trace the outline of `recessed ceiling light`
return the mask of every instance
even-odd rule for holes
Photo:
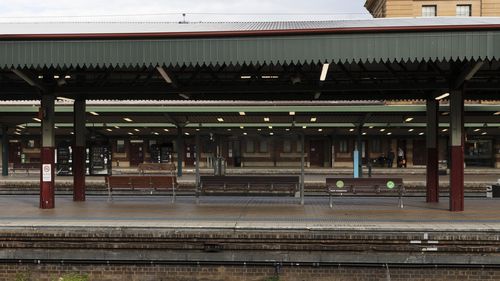
[[[373,126],[369,126],[369,129],[373,129],[375,127]]]
[[[409,129],[408,132],[413,132],[415,130],[413,129]]]
[[[112,132],[112,129],[108,128],[107,131]]]
[[[447,132],[449,130],[446,128],[441,130],[443,131],[441,132]]]
[[[492,115],[500,115],[500,111],[496,112]]]
[[[263,130],[259,128],[258,131],[262,131]]]
[[[96,112],[88,112],[91,114],[95,116],[96,116],[100,115]]]
[[[367,133],[365,132],[363,132],[362,135],[367,135]]]
[[[169,132],[169,129],[164,129],[165,132]]]
[[[268,117],[264,117],[264,121],[267,122],[271,121],[270,120],[270,118]]]
[[[315,117],[311,117],[310,122],[316,122],[317,120],[317,118]]]
[[[136,128],[135,130],[134,128],[134,131],[139,132],[140,130]]]
[[[272,129],[274,127],[272,126],[268,126],[269,129]]]
[[[58,75],[54,75],[54,77],[53,75],[54,79],[59,79],[61,77]]]
[[[272,132],[269,133],[271,136],[275,134]]]
[[[115,129],[119,129],[121,127],[117,126],[114,126]]]
[[[421,136],[425,134],[422,132],[418,134]]]
[[[262,75],[261,78],[264,79],[277,79],[280,77],[276,75]]]
[[[308,127],[304,125],[304,126],[301,127],[304,129],[306,129]]]
[[[482,135],[487,135],[487,132],[483,132]]]
[[[228,127],[227,131],[231,131],[230,127],[229,129]],[[197,130],[199,130],[198,128]]]
[[[157,132],[152,133],[155,135],[159,135],[159,133]]]
[[[24,125],[20,124],[16,126],[22,129],[26,128]]]
[[[43,75],[39,75],[38,78],[39,79],[43,79],[44,76]]]
[[[41,119],[34,117],[36,118],[32,118],[34,121],[41,122]]]
[[[246,136],[248,134],[245,132],[242,134]]]
[[[284,129],[287,131],[290,131],[290,129],[288,128]]]
[[[125,118],[122,119],[128,122],[132,122],[134,121],[130,118],[127,117]]]
[[[185,132],[185,135],[189,136],[191,134],[189,132]]]
[[[355,129],[352,128],[348,130],[351,132],[354,132]]]
[[[413,117],[409,117],[405,119],[405,122],[410,122],[414,120],[414,118]]]
[[[296,113],[294,111],[290,111],[289,114],[290,116],[294,116]]]
[[[381,130],[380,128],[380,132],[383,132],[387,129],[382,128]]]
[[[253,77],[250,75],[243,75],[239,77],[242,79],[250,79]]]
[[[74,132],[70,132],[71,135],[74,135]]]
[[[14,132],[14,134],[18,135],[22,135],[21,134],[20,132]]]
[[[443,114],[441,115],[445,116],[449,115],[449,112],[447,111],[441,113]]]
[[[247,114],[244,112],[239,112],[240,117],[241,116],[245,116]]]
[[[481,129],[478,128],[473,131],[475,132],[479,132]]]
[[[74,102],[75,100],[70,98],[64,97],[57,97],[58,100],[68,102]]]
[[[324,130],[320,128],[319,130],[318,128],[318,132],[322,132]]]
[[[128,132],[128,135],[133,135],[133,133],[132,132]]]
[[[244,129],[244,126],[240,126],[240,129]]]
[[[388,132],[387,135],[392,135],[392,132]]]
[[[218,117],[217,120],[219,122],[224,122],[224,119],[222,117]]]
[[[65,75],[65,77],[63,78],[67,79],[71,79],[71,76],[69,75]]]

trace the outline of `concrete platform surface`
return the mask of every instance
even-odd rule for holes
[[[453,213],[448,211],[448,200],[444,197],[438,204],[427,204],[422,197],[405,198],[405,209],[397,208],[397,198],[371,197],[336,197],[334,209],[329,209],[327,197],[306,197],[305,206],[299,204],[298,198],[280,197],[222,197],[218,196],[202,197],[199,205],[195,204],[194,198],[190,196],[178,197],[175,204],[171,203],[171,196],[117,196],[110,203],[105,196],[88,196],[87,202],[73,202],[71,196],[56,196],[56,209],[44,210],[38,208],[38,196],[25,195],[0,196],[0,228],[25,227],[41,228],[48,227],[100,227],[125,228],[146,227],[150,228],[211,229],[323,230],[429,231],[500,231],[500,199],[467,198],[465,204],[466,211]]]

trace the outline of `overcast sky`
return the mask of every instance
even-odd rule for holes
[[[26,0],[0,0],[0,18],[4,21],[16,21],[67,20],[61,16],[70,16],[72,20],[154,20],[177,21],[182,19],[181,13],[187,13],[187,21],[234,21],[239,20],[243,21],[260,20],[317,20],[330,19],[365,18],[369,16],[363,5],[365,0],[257,0],[150,0],[146,1],[128,0],[44,0],[40,1]],[[74,16],[127,15],[118,17],[76,17]],[[146,16],[142,14],[157,14]]]

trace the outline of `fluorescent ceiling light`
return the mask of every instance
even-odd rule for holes
[[[500,115],[500,111],[497,112],[492,115]]]
[[[487,135],[487,132],[483,132],[482,135]]]
[[[91,114],[95,116],[96,116],[100,115],[96,112],[88,112]]]
[[[348,130],[351,132],[354,132],[355,129],[352,128]]]
[[[408,132],[413,132],[415,130],[413,129],[409,129]]]
[[[159,133],[157,132],[152,133],[155,135],[159,135]]]
[[[244,129],[244,126],[240,126],[240,129]]]
[[[475,132],[479,132],[481,129],[478,128],[473,131]]]
[[[418,134],[421,136],[425,134],[422,132]]]
[[[22,129],[26,128],[23,124],[19,124],[19,125],[16,126],[20,128]]]
[[[139,132],[140,130],[136,128],[135,130],[134,128],[134,131]]]
[[[161,76],[162,76],[166,83],[171,84],[172,84],[172,81],[168,74],[163,68],[159,66],[158,68],[157,66],[157,69]]]
[[[264,117],[264,121],[267,122],[271,121],[270,120],[270,118],[268,117]]]
[[[253,77],[249,75],[243,75],[239,78],[244,79],[250,79]]]
[[[294,116],[296,113],[292,111],[290,112],[289,113],[290,116]]]
[[[308,127],[304,125],[304,126],[301,127],[304,129],[306,129]]]
[[[75,100],[70,98],[62,97],[57,97],[58,100],[68,102],[74,102]]]
[[[133,120],[127,117],[122,119],[128,122],[133,122]]]
[[[19,135],[20,135],[22,134],[18,132],[14,132],[14,134]]]
[[[181,93],[177,95],[179,95],[179,96],[185,99],[190,99],[190,98],[187,94]]]
[[[311,117],[310,122],[316,122],[317,120],[317,118],[315,117]]]
[[[373,129],[375,127],[373,126],[369,126],[369,129]]]
[[[114,126],[115,129],[119,129],[121,127],[117,126]]]
[[[290,129],[288,128],[284,129],[287,131],[290,131]]]
[[[165,132],[169,132],[169,129],[164,129]]]
[[[405,122],[410,122],[414,120],[414,118],[413,117],[409,117],[405,119]]]
[[[128,135],[133,135],[133,133],[132,132],[128,132]]]
[[[74,132],[70,132],[71,135],[74,135]]]
[[[112,132],[112,129],[108,128],[107,131]]]
[[[224,119],[222,117],[218,117],[217,120],[219,122],[224,122]]]
[[[380,129],[380,132],[383,132],[387,129]]]
[[[228,127],[227,131],[231,131],[230,127],[229,129]],[[198,129],[197,129],[198,131],[200,130]]]
[[[326,79],[327,74],[329,69],[329,65],[330,64],[326,63],[324,65],[323,63],[322,71],[320,77],[320,81],[325,81]]]
[[[272,132],[269,133],[271,136],[275,134]]]
[[[63,78],[67,79],[71,79],[71,76],[69,75],[65,75],[65,77]]]
[[[392,132],[388,132],[387,135],[392,135]]]
[[[198,128],[196,128],[196,131],[200,131],[200,129]]]
[[[34,121],[41,122],[41,119],[34,117],[36,118],[32,118]]]
[[[263,130],[259,128],[258,131],[262,131]]]
[[[264,75],[260,77],[263,79],[277,79],[280,77],[276,75]]]
[[[365,132],[363,132],[362,135],[367,135],[367,133]]]
[[[247,114],[244,112],[239,112],[240,117],[241,116],[245,116]]]
[[[185,132],[185,135],[189,136],[190,134],[187,132]]]
[[[449,93],[445,93],[435,98],[435,100],[440,100],[445,98],[451,95]]]
[[[54,77],[53,75],[54,79],[59,79],[61,77],[58,75],[54,75]]]
[[[322,132],[324,130],[320,128],[319,130],[318,128],[318,132]]]
[[[442,132],[447,132],[449,130],[445,128],[445,129],[442,130]]]
[[[246,136],[248,134],[245,132],[242,134]]]
[[[274,128],[272,126],[268,126],[269,130],[270,129]]]

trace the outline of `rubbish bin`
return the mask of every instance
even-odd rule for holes
[[[495,198],[500,198],[500,184],[496,184],[492,185],[492,197]]]
[[[215,160],[214,171],[214,175],[217,176],[223,176],[225,175],[226,167],[226,163],[225,158],[221,157],[217,157]]]

